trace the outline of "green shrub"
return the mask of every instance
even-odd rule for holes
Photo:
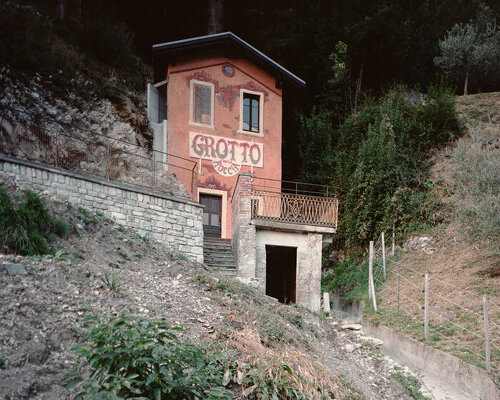
[[[163,321],[155,322],[139,316],[123,313],[103,321],[95,317],[87,317],[87,324],[90,329],[84,337],[84,343],[73,348],[80,359],[86,359],[93,371],[86,380],[81,381],[78,373],[74,372],[67,377],[68,388],[78,386],[81,390],[80,395],[90,399],[123,399],[127,398],[160,399],[231,399],[233,394],[223,387],[224,375],[230,363],[221,353],[215,352],[203,345],[196,345],[180,339],[176,334],[181,328],[172,327]]]
[[[68,229],[65,223],[52,217],[43,200],[34,193],[30,191],[25,191],[25,200],[16,209],[12,204],[4,187],[0,187],[0,246],[13,253],[25,255],[40,255],[53,253],[53,249],[48,246],[54,240],[54,234],[61,236],[67,233]]]
[[[337,263],[333,265],[322,279],[322,290],[326,292],[332,292],[337,294],[342,297],[352,301],[359,301],[364,299],[368,290],[368,267],[367,262],[361,262],[355,258],[353,258],[347,261]]]
[[[484,127],[471,128],[470,139],[458,141],[457,146],[448,152],[456,166],[454,185],[454,189],[456,196],[457,207],[455,211],[455,216],[471,240],[481,240],[486,239],[497,243],[500,236],[500,171],[498,167],[500,163],[500,153],[494,148],[494,144],[498,139],[498,131],[494,129],[488,129]]]
[[[434,216],[440,205],[436,195],[436,191],[429,179],[429,166],[428,153],[431,148],[440,146],[459,135],[461,131],[453,93],[442,83],[428,88],[425,101],[415,101],[405,89],[395,88],[379,99],[367,98],[358,112],[350,116],[334,131],[329,122],[329,113],[315,114],[309,118],[303,118],[302,128],[304,132],[302,146],[304,161],[304,177],[320,183],[329,182],[331,189],[339,198],[339,223],[335,246],[351,248],[364,247],[371,238],[395,224],[400,233],[407,233],[423,225],[434,223]]]

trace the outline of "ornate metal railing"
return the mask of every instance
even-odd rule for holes
[[[252,219],[299,224],[308,225],[312,225],[336,228],[338,215],[338,200],[334,198],[272,191],[260,190],[254,188],[251,193],[252,203],[251,211]]]

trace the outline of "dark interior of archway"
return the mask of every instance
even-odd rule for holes
[[[296,303],[296,275],[297,253],[297,247],[291,247],[266,245],[266,295],[276,298],[282,303]]]

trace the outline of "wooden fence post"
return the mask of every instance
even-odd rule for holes
[[[385,245],[385,236],[384,232],[381,233],[382,251],[382,256],[383,270],[383,274],[384,282],[386,279],[386,264]]]
[[[375,312],[377,312],[377,306],[375,293],[373,275],[373,258],[374,248],[373,241],[370,241],[369,256],[369,290],[370,298],[372,299]]]
[[[326,313],[330,314],[331,309],[330,306],[330,301],[329,292],[324,292],[323,295],[323,311]]]
[[[394,256],[395,254],[395,226],[393,223],[392,232],[392,254],[390,255]]]
[[[491,361],[490,348],[489,325],[489,314],[488,310],[489,306],[489,298],[487,295],[483,295],[483,305],[484,319],[485,341],[485,354],[486,370],[489,375],[491,372]]]
[[[429,274],[425,274],[425,293],[424,314],[424,326],[425,340],[428,341],[429,339]]]
[[[400,307],[400,264],[398,261],[397,266],[397,314],[399,317]]]

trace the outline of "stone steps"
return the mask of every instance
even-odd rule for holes
[[[227,240],[204,240],[204,263],[211,269],[230,277],[236,276],[236,264],[232,248],[231,242]]]

